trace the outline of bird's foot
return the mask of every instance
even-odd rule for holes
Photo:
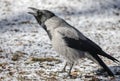
[[[62,71],[57,71],[60,73],[64,73],[68,71],[65,70],[60,70]]]
[[[69,75],[64,76],[64,80],[65,78],[69,78],[74,79],[78,77],[71,75],[67,74]]]
[[[64,78],[69,78],[74,79],[78,77],[78,75],[79,77],[78,72],[74,71],[72,72],[67,74]]]
[[[73,78],[71,77],[73,76],[68,74],[64,76],[64,79],[69,78]]]
[[[67,72],[66,69],[66,64],[63,69],[60,71],[58,72],[62,73]]]

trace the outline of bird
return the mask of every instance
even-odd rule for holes
[[[114,78],[114,74],[100,57],[101,56],[105,57],[117,63],[120,62],[120,61],[115,58],[111,56],[107,53],[98,45],[94,42],[88,38],[83,34],[76,28],[72,26],[63,19],[59,17],[51,11],[47,10],[42,10],[32,7],[28,7],[33,11],[27,12],[32,15],[33,15],[38,23],[47,33],[49,38],[50,38],[52,45],[52,46],[57,53],[61,55],[61,56],[67,60],[67,61],[63,69],[64,72],[68,63],[70,66],[70,68],[68,72],[68,76],[71,76],[71,71],[75,62],[79,59],[86,58],[90,59],[91,60],[99,65],[107,72],[109,76],[113,76]]]

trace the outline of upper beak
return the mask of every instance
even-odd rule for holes
[[[34,15],[38,15],[37,14],[38,9],[31,7],[27,7],[33,11],[31,13],[31,11],[27,13]]]

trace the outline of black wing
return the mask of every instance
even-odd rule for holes
[[[78,39],[78,40],[73,38],[63,37],[63,38],[69,47],[75,49],[88,52],[91,53],[99,53],[97,52],[101,51],[101,49],[97,44],[93,42],[89,39],[87,38],[86,40]]]
[[[93,54],[98,54],[102,56],[107,57],[109,59],[110,59],[115,62],[120,62],[120,61],[111,56],[103,51],[98,45],[89,39],[87,37],[87,40],[83,40],[81,39],[77,40],[72,38],[65,37],[63,38],[69,47],[75,49],[88,52],[93,56]]]

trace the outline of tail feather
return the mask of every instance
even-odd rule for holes
[[[98,62],[101,67],[103,67],[104,70],[107,71],[107,72],[109,75],[114,77],[114,74],[113,73],[107,66],[101,59],[98,55],[94,54],[95,55],[92,55],[97,62]]]
[[[114,62],[117,62],[115,63],[119,62],[120,64],[120,61],[113,57],[103,51],[101,51],[101,53],[99,55],[106,57]]]

